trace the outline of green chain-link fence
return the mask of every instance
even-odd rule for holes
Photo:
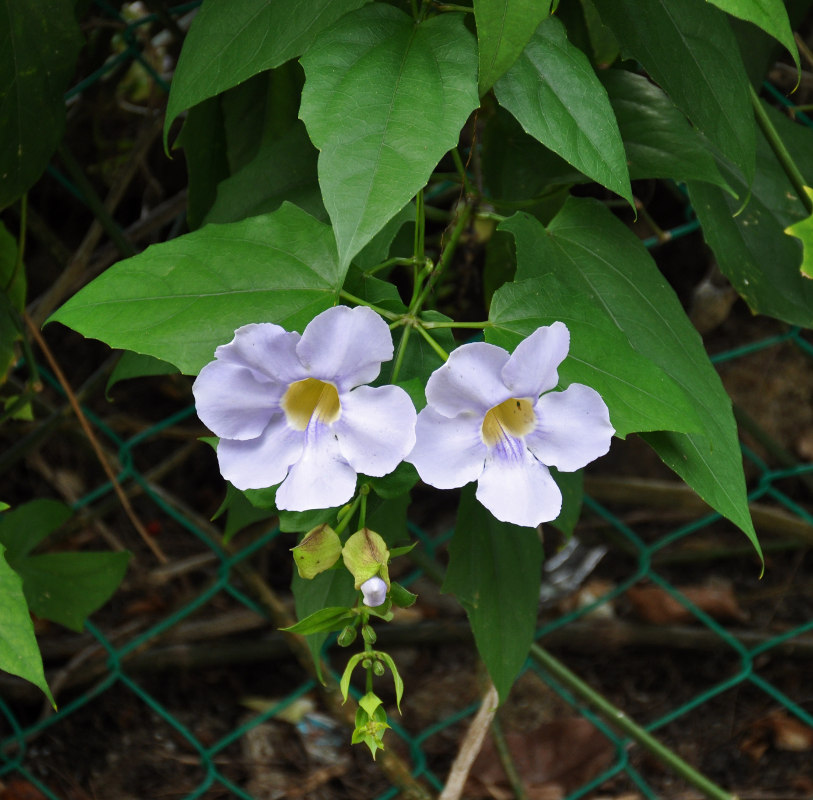
[[[230,796],[257,800],[221,756],[318,687],[314,681],[290,670],[280,679],[285,693],[276,692],[273,673],[265,685],[276,699],[214,732],[197,731],[194,710],[165,698],[144,666],[158,670],[159,647],[168,634],[210,610],[243,609],[264,617],[265,609],[249,591],[240,569],[276,543],[283,552],[291,543],[279,544],[275,528],[253,538],[250,545],[224,550],[210,525],[165,488],[161,477],[138,465],[150,462],[140,455],[158,443],[165,448],[177,426],[194,417],[194,408],[185,408],[127,439],[86,408],[86,415],[121,467],[117,479],[128,492],[142,494],[140,514],[176,527],[194,544],[184,549],[203,566],[191,575],[209,577],[200,587],[184,575],[186,597],[179,608],[132,633],[108,608],[88,624],[83,646],[96,670],[81,690],[66,691],[58,710],[32,720],[11,701],[0,698],[0,779],[23,778],[52,800],[88,794],[66,794],[47,775],[48,751],[40,745],[44,735],[53,742],[82,715],[124,696],[148,709],[155,724],[169,730],[185,765],[194,767],[196,775],[187,778],[185,798]],[[794,648],[810,654],[813,646],[804,635],[813,629],[813,617],[803,602],[794,612],[792,622],[770,627],[771,633],[756,635],[741,623],[725,627],[675,587],[687,573],[680,559],[693,553],[686,541],[731,541],[724,552],[707,554],[707,564],[733,563],[740,574],[758,570],[744,540],[740,543],[717,514],[700,512],[674,527],[667,509],[659,520],[634,521],[610,499],[595,499],[607,488],[598,481],[585,497],[585,520],[592,539],[609,545],[613,584],[591,600],[540,625],[536,641],[547,648],[574,641],[567,632],[580,631],[597,638],[592,662],[606,662],[608,670],[623,673],[627,651],[656,636],[657,627],[624,627],[620,619],[589,623],[603,608],[608,614],[630,588],[643,581],[658,587],[687,611],[693,624],[680,627],[689,643],[670,642],[662,652],[674,653],[678,668],[691,676],[695,661],[706,659],[720,665],[715,680],[687,698],[679,694],[652,713],[637,713],[646,730],[657,736],[669,731],[673,723],[689,734],[698,724],[691,716],[713,717],[725,695],[750,693],[752,706],[778,709],[809,735],[800,737],[800,751],[813,746],[813,696],[802,680],[794,683],[774,669],[775,662],[792,657]],[[750,419],[743,418],[754,446],[742,445],[749,473],[751,501],[780,524],[781,536],[762,535],[770,572],[773,551],[798,553],[798,569],[813,538],[813,516],[796,498],[813,480],[813,464],[790,463],[784,450],[777,456]],[[610,743],[612,754],[588,780],[569,790],[571,799],[587,796],[612,780],[646,798],[661,796],[652,769],[617,723],[592,709],[536,648],[526,667],[577,713],[590,721]],[[437,759],[433,740],[457,741],[463,725],[479,706],[466,700],[460,708],[416,729],[396,721],[389,739],[394,750],[404,753],[413,775],[435,789],[442,789],[449,760]],[[796,356],[789,370],[813,370],[813,347],[803,331],[774,326],[772,333],[744,346],[729,347],[713,358],[722,370],[765,353],[793,352]],[[84,90],[121,64],[138,60],[159,86],[167,86],[142,54],[136,29],[157,19],[152,14],[127,23],[111,5],[97,1],[98,10],[121,24],[122,51],[72,89],[69,96]],[[73,504],[77,511],[112,505],[113,486],[107,481]],[[433,535],[416,526],[411,527],[430,563],[441,553],[450,532]],[[374,791],[357,790],[356,796],[388,800],[402,791],[381,777]],[[282,641],[279,636],[258,642],[257,652],[243,652],[237,661],[271,659],[269,642]],[[610,647],[601,639],[600,628],[625,630],[627,639]],[[673,239],[691,233],[697,225],[691,220],[671,231]],[[416,567],[403,581],[408,585],[424,576],[425,570]],[[40,371],[57,397],[62,388],[45,370]],[[50,173],[80,198],[81,192],[53,169]],[[324,747],[348,748],[348,732],[342,729],[338,743]],[[197,5],[193,3],[171,9],[176,18]],[[325,658],[338,660],[342,652],[328,647]],[[693,753],[702,768],[708,753]],[[235,707],[241,698],[236,694],[225,699]],[[618,695],[614,702],[626,709],[625,697]],[[224,690],[213,685],[208,690],[221,696]],[[410,702],[409,672],[405,704]],[[666,737],[679,743],[680,734]],[[755,702],[753,691],[764,696]]]

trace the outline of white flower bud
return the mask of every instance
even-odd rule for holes
[[[387,585],[384,580],[377,576],[374,576],[366,581],[360,586],[363,596],[363,601],[366,606],[371,607],[378,607],[386,601]]]

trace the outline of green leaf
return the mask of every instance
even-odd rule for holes
[[[70,0],[41,0],[31,3],[14,0],[0,0],[0,209],[8,205],[30,188],[43,172],[60,140],[65,126],[65,103],[63,94],[74,71],[76,59],[83,42]]]
[[[321,524],[335,521],[338,509],[333,507],[328,509],[316,509],[302,512],[296,511],[279,510],[279,524],[281,532],[294,532],[299,533],[307,531]],[[254,499],[251,494],[246,494],[253,503]]]
[[[108,379],[105,389],[105,395],[110,401],[110,391],[114,385],[121,381],[150,376],[157,376],[177,373],[177,369],[174,365],[151,356],[144,355],[130,351],[125,351],[118,360]]]
[[[319,190],[317,171],[317,152],[310,142],[303,124],[298,122],[277,138],[265,137],[253,159],[234,174],[219,183],[215,199],[202,223],[227,223],[274,211],[285,201],[290,202],[317,218],[324,219],[326,215]]]
[[[274,322],[290,330],[301,330],[315,316],[335,303],[342,279],[331,229],[291,204],[285,204],[275,212],[227,225],[210,225],[200,230],[149,248],[142,253],[114,265],[55,312],[50,318],[116,347],[150,355],[176,365],[183,373],[195,374],[213,358],[216,347],[232,340],[235,328],[254,322]]]
[[[500,104],[513,114],[527,132],[586,175],[604,185],[633,204],[625,153],[613,110],[606,92],[585,55],[568,41],[564,26],[556,17],[548,17],[539,26],[522,54],[511,68],[495,85],[495,93]]]
[[[678,474],[710,505],[740,527],[759,550],[748,508],[740,449],[731,403],[694,327],[689,321],[678,300],[637,237],[605,208],[594,201],[571,198],[547,229],[547,236],[533,238],[534,249],[526,248],[521,262],[518,255],[518,276],[553,272],[573,293],[593,304],[595,316],[608,316],[638,352],[662,368],[694,402],[701,425],[700,433],[655,432],[642,434],[666,464]]]
[[[459,14],[449,13],[435,16],[417,25],[407,14],[379,2],[347,15],[319,36],[301,60],[306,76],[300,115],[319,151],[319,179],[326,208],[333,223],[341,263],[343,268],[426,183],[440,159],[457,143],[461,127],[478,104],[476,81],[476,47]]]
[[[803,275],[808,278],[813,278],[813,213],[798,222],[786,228],[785,233],[797,238],[802,242],[803,248],[803,258],[800,270]],[[805,185],[804,190],[808,197],[813,201],[813,189]]]
[[[350,658],[346,666],[340,682],[340,690],[344,701],[347,701],[352,673],[355,668],[362,659],[368,656],[367,652],[362,652],[354,655]]]
[[[7,230],[4,224],[0,220],[0,384],[3,381],[14,359],[14,343],[21,338],[19,312],[25,307],[26,289],[26,278],[24,269],[17,269],[17,258],[18,252],[16,240]]]
[[[227,496],[221,509],[225,507],[228,511],[226,522],[224,529],[223,544],[227,543],[239,532],[249,526],[264,520],[269,520],[275,517],[277,512],[274,508],[269,509],[255,506],[241,491],[236,489],[232,484],[227,484]]]
[[[749,183],[754,173],[755,131],[747,77],[737,44],[724,14],[704,0],[651,0],[642,6],[639,0],[593,0],[604,22],[611,28],[626,55],[639,61],[656,83],[664,89],[677,107],[730,159],[739,167]]]
[[[303,619],[325,608],[334,607],[349,607],[355,603],[357,596],[350,573],[343,569],[325,571],[311,580],[301,579],[294,569],[292,580],[292,590],[295,601],[297,619]],[[320,651],[327,637],[327,633],[315,633],[307,636],[306,640],[314,661],[319,679],[322,680]]]
[[[462,491],[455,532],[449,546],[449,564],[442,591],[454,593],[467,612],[478,649],[502,702],[506,699],[514,680],[525,662],[533,638],[538,610],[542,560],[542,549],[536,529],[499,522],[475,499],[473,486],[466,486]]]
[[[172,82],[164,126],[165,144],[170,126],[180,112],[243,82],[262,71],[276,67],[306,51],[318,34],[348,12],[364,4],[366,0],[233,0],[226,3],[205,3],[196,18],[185,40]]]
[[[479,95],[484,95],[515,61],[527,44],[539,23],[550,13],[550,3],[537,0],[474,0],[474,13],[476,22],[479,50]]]
[[[757,168],[749,199],[741,213],[737,214],[739,204],[714,187],[694,182],[689,184],[690,199],[701,224],[705,240],[714,253],[721,270],[754,312],[773,316],[790,323],[808,327],[813,326],[813,285],[800,271],[803,255],[798,242],[784,231],[791,225],[804,219],[806,212],[765,138],[760,134],[758,141]],[[810,146],[810,130],[793,123],[781,114],[765,106],[772,122],[806,180],[813,185],[813,151]],[[720,164],[733,188],[742,195],[748,188],[731,168]]]
[[[77,632],[82,632],[87,617],[107,601],[122,581],[131,555],[129,552],[66,552],[29,556],[13,563],[23,581],[23,588],[29,607],[36,615],[58,623]]]
[[[396,582],[392,582],[390,588],[390,596],[393,604],[398,607],[403,608],[411,607],[417,600],[417,595],[412,593]]]
[[[550,523],[566,537],[571,536],[575,527],[579,520],[583,502],[583,469],[569,473],[561,472],[553,467],[549,467],[551,474],[562,492],[563,502],[562,509],[558,517]]]
[[[392,543],[407,541],[409,538],[407,526],[407,514],[410,503],[409,492],[405,492],[386,499],[382,496],[372,495],[368,496],[366,525],[379,533],[389,547]]]
[[[418,482],[419,478],[417,471],[410,463],[404,461],[399,464],[394,471],[383,477],[365,477],[364,481],[370,484],[376,494],[385,499],[391,499],[399,497],[409,491]]]
[[[621,69],[610,69],[599,72],[599,76],[607,91],[618,122],[628,160],[631,179],[654,178],[670,178],[676,181],[700,180],[725,187],[726,183],[704,140],[690,127],[685,118],[662,91],[643,76]]]
[[[348,622],[354,618],[352,611],[346,607],[327,607],[317,611],[291,626],[280,629],[289,632],[305,635],[342,630]]]
[[[559,368],[560,384],[582,383],[599,391],[610,411],[610,417],[617,436],[624,438],[631,432],[668,429],[686,432],[699,429],[701,425],[693,402],[664,369],[637,351],[608,316],[597,313],[595,300],[581,292],[574,292],[573,281],[559,280],[558,273],[504,284],[494,295],[489,314],[493,327],[486,328],[486,341],[510,350],[539,327],[560,320],[567,325],[571,333],[571,345],[568,357]],[[529,249],[545,248],[546,230],[535,219],[523,214],[518,214],[501,224],[501,229],[511,231],[517,239],[518,271],[529,272]]]
[[[392,674],[395,688],[397,707],[400,713],[400,701],[402,697],[404,688],[403,681],[392,658],[386,652],[380,651],[376,651],[376,656],[388,666]]]
[[[0,669],[25,679],[40,688],[54,707],[55,703],[46,681],[41,657],[34,633],[33,625],[23,592],[21,577],[7,564],[4,547],[0,544]]]
[[[774,38],[784,46],[793,59],[798,72],[801,68],[798,51],[794,38],[787,12],[782,0],[708,0],[725,12],[756,25]]]
[[[71,518],[73,511],[66,505],[60,501],[44,498],[28,502],[0,516],[0,543],[4,546],[7,560],[13,564],[23,558],[42,542],[48,535],[56,530]]]
[[[188,177],[188,198],[186,216],[190,230],[197,230],[201,225],[204,217],[214,202],[219,182],[229,176],[229,166],[226,154],[226,137],[221,106],[219,98],[211,98],[190,109],[175,145],[183,148]]]

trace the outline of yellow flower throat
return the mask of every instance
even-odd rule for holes
[[[532,401],[524,398],[511,398],[493,407],[486,414],[482,426],[482,438],[487,446],[492,447],[507,435],[520,438],[531,432],[534,428],[536,423]]]
[[[297,430],[305,430],[313,417],[316,416],[317,421],[327,424],[335,422],[341,416],[341,405],[336,387],[332,384],[313,378],[307,378],[290,384],[282,398],[281,404],[290,425]]]

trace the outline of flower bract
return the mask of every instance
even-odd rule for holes
[[[271,323],[248,324],[236,330],[233,341],[216,349],[215,360],[204,366],[192,387],[199,417],[220,438],[217,453],[221,474],[239,489],[265,488],[279,484],[275,501],[279,509],[298,511],[342,505],[353,496],[358,472],[376,477],[388,474],[404,459],[414,445],[415,409],[406,392],[395,386],[370,387],[365,385],[376,379],[382,363],[394,355],[390,330],[382,318],[369,308],[336,306],[314,317],[301,335]]]
[[[452,352],[447,362],[430,376],[426,389],[427,406],[418,414],[416,446],[407,460],[413,463],[424,482],[441,489],[460,487],[476,479],[478,500],[499,520],[530,527],[555,519],[561,510],[562,495],[548,468],[553,466],[564,472],[575,471],[608,451],[613,433],[606,404],[595,390],[581,384],[572,384],[563,391],[552,391],[558,384],[558,368],[569,350],[570,333],[563,323],[538,328],[510,354],[500,347],[481,342],[463,345]]]

